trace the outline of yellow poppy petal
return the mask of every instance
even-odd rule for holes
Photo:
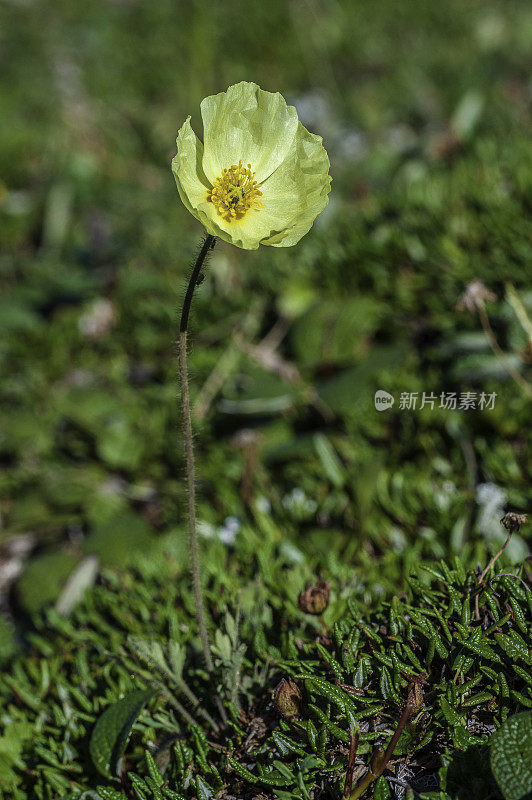
[[[310,229],[315,219],[328,203],[331,179],[328,173],[330,164],[321,137],[309,132],[299,123],[298,131],[290,152],[285,160],[278,168],[261,186],[265,214],[269,213],[271,209],[280,223],[284,216],[284,225],[278,224],[261,243],[276,246],[290,246],[297,243]]]
[[[234,244],[245,249],[256,249],[260,243],[276,246],[292,246],[310,229],[315,218],[327,205],[331,179],[328,174],[329,160],[320,137],[308,132],[300,123],[292,146],[286,158],[271,176],[261,184],[261,207],[250,209],[240,221],[225,222],[219,219],[219,224],[231,238]]]
[[[189,116],[179,131],[176,141],[177,153],[172,162],[172,170],[181,199],[188,210],[197,218],[195,211],[200,203],[205,202],[210,186],[202,168],[203,146],[192,129]]]
[[[287,105],[280,93],[272,93],[262,90],[254,83],[243,82],[229,87],[227,91],[205,98],[200,105],[204,127],[204,145],[203,170],[211,182],[221,175],[221,171],[241,162],[245,165],[250,164],[257,181],[263,181],[279,166],[289,149],[296,133],[298,124],[297,113],[294,107]]]

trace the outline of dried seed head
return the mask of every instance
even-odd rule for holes
[[[302,693],[297,684],[291,679],[287,680],[283,678],[275,688],[273,697],[275,705],[280,713],[287,719],[292,719],[298,716],[302,701]]]
[[[477,313],[478,309],[483,306],[484,301],[495,301],[497,298],[495,294],[488,289],[481,280],[476,280],[468,284],[464,293],[460,297],[457,303],[457,310],[462,312],[466,310],[473,314]]]
[[[512,512],[508,512],[502,517],[500,521],[504,528],[512,533],[519,532],[521,526],[527,523],[527,515],[522,513],[522,515]]]
[[[315,584],[308,584],[303,592],[299,593],[298,602],[299,608],[306,613],[317,615],[321,615],[328,608],[330,593],[330,581],[321,581]]]

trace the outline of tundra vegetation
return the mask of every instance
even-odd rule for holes
[[[530,10],[523,2],[297,3],[202,4],[42,1],[4,3],[0,144],[0,371],[0,504],[0,797],[4,800],[85,800],[394,798],[523,800],[532,790],[531,569],[528,546],[530,526],[513,516],[530,512],[532,466],[529,447],[532,328],[530,213]],[[176,377],[178,314],[199,236],[199,224],[180,206],[170,168],[177,128],[203,97],[244,79],[285,95],[308,128],[324,137],[334,179],[328,207],[297,247],[246,251],[218,242],[195,294],[189,337],[190,388],[197,463],[197,512],[205,610],[214,670],[205,670],[188,567],[186,496]],[[394,406],[376,410],[373,396],[380,389],[394,396]]]

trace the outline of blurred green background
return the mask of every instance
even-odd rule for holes
[[[199,472],[199,514],[205,547],[237,548],[241,525],[276,533],[293,561],[304,552],[316,567],[334,569],[334,558],[355,568],[361,555],[394,560],[393,580],[412,558],[461,552],[466,560],[484,559],[505,537],[497,519],[507,509],[525,512],[531,499],[530,401],[493,355],[476,316],[455,311],[467,283],[480,278],[498,298],[487,305],[495,334],[514,367],[530,380],[532,349],[525,316],[532,311],[530,217],[531,156],[530,139],[532,8],[525,2],[487,0],[338,2],[305,0],[236,3],[118,0],[3,0],[0,60],[0,261],[1,543],[4,554],[1,590],[28,612],[56,596],[65,578],[86,553],[96,553],[103,562],[121,567],[168,542],[183,559],[185,498],[178,410],[175,347],[178,310],[202,229],[181,205],[170,169],[176,133],[188,114],[201,139],[200,100],[241,80],[252,80],[295,104],[306,127],[322,135],[331,159],[333,186],[328,207],[298,247],[247,252],[219,242],[194,301],[190,361]],[[398,409],[400,392],[497,392],[494,410]],[[397,398],[393,409],[378,413],[372,399],[379,388]],[[525,528],[509,553],[515,561],[527,555]],[[521,306],[507,302],[508,283],[515,287]]]

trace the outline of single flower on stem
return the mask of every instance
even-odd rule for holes
[[[176,136],[177,153],[172,162],[172,169],[181,199],[192,215],[202,223],[207,234],[192,272],[182,310],[179,345],[179,371],[186,463],[191,564],[197,619],[206,666],[211,673],[213,665],[203,605],[195,511],[195,469],[187,367],[187,336],[188,318],[194,289],[201,279],[200,272],[206,257],[219,238],[245,249],[257,249],[260,244],[282,247],[294,245],[309,231],[316,217],[327,205],[330,188],[329,160],[320,136],[308,132],[298,119],[296,109],[287,105],[281,94],[264,91],[254,83],[243,81],[218,94],[205,98],[200,104],[205,136],[203,145],[193,131],[188,117]]]
[[[179,131],[177,139],[177,153],[172,162],[172,168],[180,196],[185,206],[204,226],[207,233],[245,249],[257,249],[260,244],[282,247],[294,245],[308,232],[317,216],[326,206],[330,189],[329,160],[320,136],[308,132],[298,119],[296,109],[288,105],[280,94],[261,90],[255,83],[241,82],[218,94],[205,98],[200,105],[204,128],[204,145],[200,142],[191,127],[189,116]]]

